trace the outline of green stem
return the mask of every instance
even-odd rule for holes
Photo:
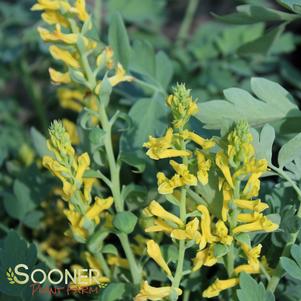
[[[106,110],[103,104],[101,99],[99,99],[99,120],[105,133],[104,144],[108,161],[111,179],[111,183],[110,188],[113,196],[116,212],[124,212],[124,201],[121,196],[120,177],[120,167],[115,158],[114,153],[112,142],[112,126],[107,115]],[[122,246],[128,261],[130,269],[134,284],[138,285],[141,281],[142,273],[137,263],[129,242],[127,234],[120,233],[119,238]],[[92,93],[94,93],[94,89],[96,85],[96,77],[93,72],[89,63],[87,55],[84,48],[77,46],[81,59],[82,66],[89,84]],[[77,28],[75,23],[71,19],[70,22],[73,32],[77,33]]]
[[[190,290],[185,290],[184,293],[183,297],[183,301],[189,301],[190,294],[191,294]]]
[[[10,230],[7,226],[1,223],[0,224],[0,228],[3,232],[8,233]]]
[[[101,266],[101,268],[103,271],[105,276],[109,278],[110,278],[111,274],[111,272],[109,266],[108,266],[106,261],[102,253],[100,252],[96,254],[95,255]]]
[[[142,87],[147,88],[155,92],[156,93],[160,93],[164,95],[165,96],[166,96],[166,92],[163,88],[159,88],[156,86],[149,83],[143,81],[137,78],[133,78],[133,82],[135,82]]]
[[[101,35],[102,25],[102,19],[101,21],[102,15],[102,0],[95,0],[94,9],[94,19],[96,28],[98,33]]]
[[[189,32],[194,16],[196,10],[199,2],[199,0],[189,0],[189,1],[184,18],[182,23],[180,27],[176,43],[177,46],[182,46],[184,41],[186,40],[189,33]]]
[[[183,269],[185,253],[185,240],[180,240],[179,245],[179,252],[177,266],[175,274],[172,285],[172,288],[175,289],[179,288],[180,283],[183,275]],[[180,213],[180,218],[183,222],[185,225],[186,219],[186,189],[185,187],[181,189],[181,194]]]
[[[276,268],[273,273],[273,274],[268,283],[268,288],[271,292],[275,291],[282,277],[284,276],[285,272],[282,268],[279,262]],[[281,169],[274,166],[270,166],[270,168],[276,172],[283,178],[288,181],[296,192],[300,201],[301,201],[301,191],[300,189],[292,179],[288,176],[286,172]],[[297,232],[289,234],[288,240],[282,252],[281,257],[286,257],[290,255],[290,250],[292,245],[294,245],[299,235],[300,229]],[[297,217],[301,218],[301,207],[300,204],[296,215]]]

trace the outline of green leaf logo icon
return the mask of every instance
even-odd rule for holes
[[[10,284],[13,284],[11,285],[18,283],[17,277],[15,275],[11,267],[9,267],[6,273],[7,278]]]

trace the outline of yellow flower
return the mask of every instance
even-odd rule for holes
[[[253,211],[261,212],[270,207],[267,205],[269,204],[263,203],[258,199],[259,200],[245,200],[239,199],[234,201],[235,205],[241,209],[247,209]]]
[[[34,5],[34,6],[30,9],[34,11],[41,10],[58,10],[62,9],[66,11],[69,11],[71,8],[70,4],[65,0],[37,0],[38,3]]]
[[[75,176],[75,179],[81,183],[82,183],[83,177],[83,176],[85,172],[88,168],[90,164],[90,158],[88,154],[89,153],[84,153],[78,157],[78,165]]]
[[[227,221],[228,219],[229,208],[229,204],[232,198],[232,192],[231,188],[227,182],[224,182],[222,190],[223,196],[223,200],[222,215],[222,219],[223,221]]]
[[[180,187],[184,184],[183,183],[179,175],[178,174],[174,175],[171,179],[168,179],[163,172],[159,172],[158,174],[157,172],[158,188],[158,192],[161,194],[172,194],[176,188]]]
[[[76,43],[78,39],[78,35],[76,34],[71,33],[67,34],[62,32],[60,24],[56,24],[56,28],[54,32],[51,32],[44,28],[40,27],[38,27],[38,31],[43,41],[48,42],[62,42],[68,44],[74,44]]]
[[[71,121],[67,119],[63,119],[63,125],[68,133],[70,137],[71,143],[75,145],[76,145],[80,143],[80,139],[78,134],[77,131],[76,125]]]
[[[260,182],[259,178],[261,175],[261,173],[254,173],[256,174],[252,174],[248,180],[243,191],[243,196],[248,199],[250,199],[258,196],[260,188]]]
[[[41,16],[43,20],[47,23],[51,25],[54,25],[59,24],[67,28],[70,26],[69,22],[66,18],[56,11],[50,10],[46,10]]]
[[[216,264],[217,263],[217,259],[214,255],[213,245],[210,246],[205,249],[197,252],[196,256],[193,260],[193,267],[192,271],[194,272],[198,270],[203,266],[207,266],[210,267]]]
[[[229,233],[228,229],[224,222],[221,220],[219,220],[216,224],[216,229],[215,234],[218,238],[221,243],[227,245],[231,245],[233,240],[233,237],[227,234]]]
[[[92,202],[91,201],[91,191],[94,184],[97,181],[96,178],[85,178],[83,179],[84,193],[84,200],[88,203]]]
[[[129,266],[128,260],[124,258],[119,257],[117,256],[109,255],[107,261],[109,265],[113,266],[117,266],[123,268],[128,268]]]
[[[229,165],[228,160],[226,156],[223,151],[221,151],[216,154],[216,164],[220,169],[222,172],[224,176],[231,188],[234,188],[234,186],[231,174]]]
[[[182,227],[184,226],[184,224],[180,218],[172,214],[167,211],[157,202],[153,200],[149,206],[148,208],[151,214],[158,217],[163,219],[164,220],[172,222]]]
[[[156,219],[154,222],[154,225],[150,226],[145,229],[145,232],[149,233],[152,232],[163,232],[170,233],[175,229],[167,224],[167,223],[160,219]]]
[[[62,84],[66,84],[71,83],[71,79],[69,74],[68,72],[64,73],[59,72],[52,68],[49,68],[49,72],[51,80],[55,83]]]
[[[58,90],[58,96],[60,104],[63,108],[69,109],[77,112],[81,112],[83,108],[83,105],[85,97],[85,92],[77,90],[72,90],[64,88],[62,88]]]
[[[168,276],[172,276],[172,274],[166,262],[161,253],[161,251],[159,245],[153,240],[149,240],[147,243],[147,252],[149,256],[150,257],[166,272]]]
[[[170,295],[172,291],[172,289],[170,286],[160,287],[159,288],[150,286],[146,280],[143,284],[139,293],[134,299],[134,301],[148,301],[146,300],[157,301],[162,300]],[[182,290],[178,288],[176,290],[177,295],[181,295],[182,294]]]
[[[188,139],[192,141],[200,146],[204,149],[209,149],[215,146],[215,143],[213,139],[205,139],[198,135],[194,133],[187,130],[185,130],[181,132],[180,135],[184,140]]]
[[[100,219],[99,214],[108,209],[112,206],[113,202],[113,198],[111,197],[105,198],[107,199],[102,199],[98,197],[95,197],[95,202],[86,213],[84,216],[84,218],[95,221],[95,222],[97,225],[100,221]],[[82,220],[82,224],[84,221],[85,220]]]
[[[89,15],[86,10],[85,0],[76,0],[75,4],[75,8],[71,11],[73,11],[77,13],[80,20],[84,22],[85,21],[89,18]]]
[[[262,217],[263,215],[257,212],[252,212],[254,213],[241,213],[237,215],[237,221],[241,223],[250,223],[255,221]]]
[[[144,144],[143,146],[149,149],[146,154],[152,159],[157,160],[166,158],[179,157],[186,157],[191,155],[190,151],[173,149],[172,141],[173,139],[173,129],[169,128],[166,133],[165,136],[159,138],[155,138],[151,136],[149,137],[149,141],[145,143]]]
[[[201,222],[201,228],[202,234],[205,238],[205,240],[209,243],[215,242],[217,239],[213,234],[212,236],[211,227],[211,218],[207,207],[203,205],[200,205],[196,208],[202,213]]]
[[[204,185],[208,184],[208,171],[209,171],[211,166],[211,162],[210,159],[206,160],[205,154],[199,151],[196,151],[197,163],[198,170],[197,173],[197,177],[200,183],[201,183]]]
[[[235,268],[235,273],[238,274],[242,272],[250,273],[259,273],[260,271],[260,263],[258,259],[260,255],[262,247],[262,245],[260,244],[253,248],[251,248],[246,244],[243,243],[242,245],[242,249],[244,252],[248,260],[248,264],[244,264],[239,266]]]
[[[84,254],[85,256],[86,261],[87,261],[90,268],[90,269],[94,269],[100,271],[101,269],[101,267],[99,263],[95,257],[89,252],[86,251]]]
[[[193,186],[197,185],[197,179],[194,175],[189,172],[188,166],[184,164],[180,164],[173,160],[172,159],[169,163],[180,177],[183,184],[184,185],[188,185]]]
[[[239,284],[239,279],[235,278],[231,278],[233,279],[221,280],[217,279],[214,283],[205,290],[202,295],[205,298],[212,298],[217,296],[223,291],[230,288],[234,287]]]
[[[263,216],[251,223],[243,224],[234,228],[233,231],[234,234],[243,233],[249,232],[258,231],[272,232],[278,229],[279,225],[278,225],[274,223],[266,217],[264,216]]]
[[[204,248],[206,244],[205,238],[204,238],[198,230],[199,228],[199,222],[198,218],[194,218],[194,219],[186,224],[185,229],[186,230],[178,229],[174,229],[171,233],[171,237],[180,240],[193,240],[198,244],[200,244],[200,249]]]
[[[75,235],[83,239],[86,239],[88,235],[86,230],[81,227],[80,224],[81,219],[81,215],[80,213],[73,210],[64,210],[64,213],[69,221],[71,225],[71,229],[74,234]]]
[[[78,61],[69,51],[65,50],[62,49],[54,45],[51,45],[49,48],[51,54],[56,60],[60,60],[64,62],[67,65],[73,68],[80,68],[80,65]]]

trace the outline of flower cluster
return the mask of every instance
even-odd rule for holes
[[[179,256],[176,270],[174,274],[162,255],[159,245],[153,240],[147,241],[147,254],[156,262],[169,278],[172,284],[170,287],[158,288],[151,288],[146,281],[135,300],[157,300],[152,294],[157,297],[161,291],[161,299],[172,294],[180,294],[179,286],[182,275],[183,262],[186,248],[192,248],[197,252],[192,261],[191,272],[196,272],[204,266],[210,267],[216,264],[224,262],[228,272],[229,279],[223,280],[218,279],[203,292],[203,297],[209,298],[217,296],[224,290],[234,287],[240,282],[238,276],[240,272],[253,273],[259,273],[261,245],[252,246],[249,233],[257,231],[269,232],[277,230],[278,226],[262,213],[269,206],[258,198],[261,175],[267,171],[267,160],[256,160],[252,139],[247,123],[240,122],[234,126],[223,139],[205,139],[187,128],[190,116],[197,112],[197,107],[184,85],[178,85],[174,90],[174,94],[168,97],[167,104],[171,110],[173,118],[173,127],[168,129],[163,137],[156,138],[150,137],[148,142],[144,144],[147,149],[147,155],[154,160],[172,158],[169,163],[174,173],[170,178],[163,172],[157,173],[158,187],[158,192],[163,195],[177,207],[171,212],[165,209],[161,204],[154,200],[143,212],[148,221],[145,231],[151,235],[155,232],[162,232],[169,236],[174,242],[178,241]],[[210,183],[212,177],[218,180],[218,188],[223,203],[218,205],[218,199],[209,205],[198,188],[215,183]],[[248,262],[243,262],[234,257],[235,251]],[[187,212],[188,201],[191,212]],[[193,194],[198,196],[192,199]]]
[[[73,147],[72,147],[69,135],[61,122],[54,121],[50,128],[50,139],[47,141],[49,150],[53,153],[54,157],[48,156],[43,156],[43,165],[53,173],[63,184],[62,191],[63,198],[68,204],[68,209],[65,209],[64,212],[70,223],[72,232],[75,238],[81,242],[85,242],[88,236],[92,234],[95,228],[100,222],[100,214],[110,208],[113,202],[112,197],[104,198],[96,197],[93,205],[91,193],[92,187],[95,182],[95,178],[86,178],[84,175],[88,169],[90,164],[90,159],[88,153],[77,156]]]

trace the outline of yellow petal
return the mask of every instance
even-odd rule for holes
[[[201,224],[201,226],[202,234],[205,238],[207,242],[211,243],[217,240],[217,239],[211,232],[211,218],[208,210],[206,206],[202,205],[200,205],[196,208],[202,213]]]
[[[54,45],[51,45],[49,48],[51,54],[56,60],[60,60],[64,62],[67,65],[74,68],[79,68],[80,66],[79,62],[74,57],[69,51],[65,50],[62,49]]]
[[[147,243],[147,252],[149,256],[170,276],[172,276],[171,272],[168,266],[161,253],[161,251],[159,245],[153,240],[149,240]]]
[[[64,84],[66,84],[71,83],[71,79],[69,74],[68,72],[64,73],[59,72],[52,68],[49,68],[49,72],[51,80],[55,83]]]
[[[217,296],[223,291],[230,288],[234,287],[239,284],[239,279],[235,278],[231,278],[233,279],[221,280],[217,279],[214,283],[205,290],[202,295],[205,298],[212,298]]]
[[[230,169],[228,162],[228,160],[226,156],[223,151],[221,151],[216,154],[216,163],[218,167],[219,167],[222,172],[224,176],[231,188],[234,188],[234,186],[231,174]]]

